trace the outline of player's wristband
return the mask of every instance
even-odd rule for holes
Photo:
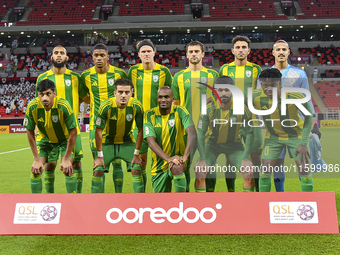
[[[140,150],[135,149],[134,151],[134,155],[139,155],[140,153],[139,154]]]
[[[103,151],[97,151],[98,158],[99,157],[103,157]]]

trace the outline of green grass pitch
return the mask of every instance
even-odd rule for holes
[[[139,236],[135,235],[125,236],[108,236],[0,236],[0,254],[128,254],[339,254],[340,248],[340,235],[153,235]],[[0,193],[30,193],[29,177],[30,173],[30,167],[33,162],[33,158],[27,141],[26,134],[0,134],[0,160],[1,164],[0,171],[1,184]],[[340,164],[339,146],[340,142],[339,129],[321,129],[322,135],[323,157],[328,164]],[[314,178],[314,191],[335,191],[338,218],[340,214],[340,173],[327,176],[332,178]],[[82,133],[84,156],[83,163],[84,176],[83,193],[90,193],[90,188],[93,162],[89,147],[88,133]],[[58,169],[56,175],[55,191],[59,193],[66,193],[64,177]],[[300,191],[300,186],[298,178],[286,178],[286,191]],[[132,192],[131,175],[127,173],[124,180],[124,192]],[[114,192],[111,174],[108,174],[106,180],[106,192]],[[226,190],[224,179],[220,178],[217,182],[217,191],[221,192]],[[236,191],[242,191],[242,178],[236,180]],[[149,177],[147,188],[147,192],[152,192],[151,182]],[[290,159],[286,159],[286,164],[294,164]],[[224,159],[219,157],[219,162],[223,163]],[[194,178],[190,189],[193,190]]]

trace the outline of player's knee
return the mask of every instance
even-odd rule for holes
[[[173,165],[171,169],[170,170],[173,176],[174,175],[181,175],[183,172],[184,174],[184,172],[186,165],[184,164],[175,165],[177,164]]]
[[[99,177],[103,176],[104,172],[105,171],[101,171],[97,170],[99,171],[94,171],[93,174],[93,176]]]
[[[46,163],[45,167],[45,171],[47,171],[51,172],[55,170],[57,163],[57,161],[52,161],[54,162],[50,162]]]
[[[261,154],[255,153],[250,153],[251,159],[252,159],[252,163],[255,165],[260,165],[261,163]]]
[[[195,171],[196,175],[196,179],[200,179],[198,180],[203,179],[204,180],[205,179],[207,175],[207,171],[202,171],[201,169],[197,171]]]
[[[72,165],[73,167],[73,169],[78,170],[80,170],[82,168],[81,163],[81,161],[74,161]]]
[[[143,169],[145,169],[147,164],[147,153],[142,153],[141,155],[140,153],[141,160],[142,158],[141,167]]]
[[[132,175],[141,175],[142,173],[142,171],[140,170],[131,170]]]

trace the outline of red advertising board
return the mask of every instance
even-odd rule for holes
[[[10,128],[9,132],[12,133],[26,133],[26,128],[25,128],[21,125],[11,125]]]
[[[4,235],[37,234],[64,234],[68,235],[87,234],[335,234],[339,234],[334,192],[296,192],[276,193],[207,193],[201,194],[193,193],[135,194],[131,193],[119,194],[0,194],[0,234]]]

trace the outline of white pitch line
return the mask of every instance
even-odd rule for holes
[[[16,150],[9,151],[5,152],[1,152],[0,155],[4,154],[8,154],[9,153],[21,151],[26,150],[31,148],[29,147],[25,147],[27,148],[24,148]],[[89,138],[87,137],[83,137],[82,139]]]

